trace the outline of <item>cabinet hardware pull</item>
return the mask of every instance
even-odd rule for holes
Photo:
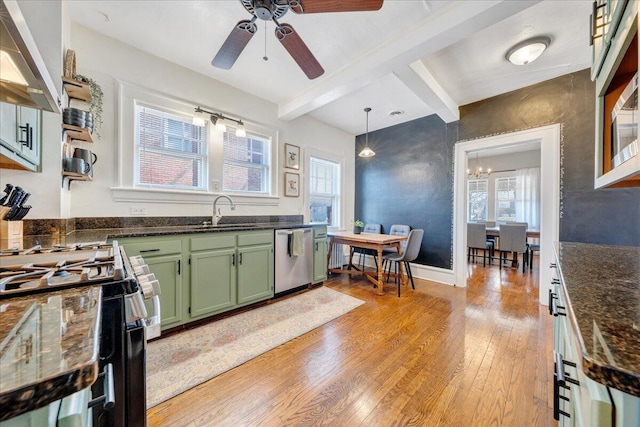
[[[567,397],[560,395],[560,388],[567,390],[571,389],[565,385],[565,379],[567,379],[564,373],[563,364],[566,363],[562,358],[561,353],[554,353],[554,375],[553,398],[553,411],[555,420],[559,420],[561,415],[570,418],[570,414],[560,409],[560,399],[567,402],[571,401]]]
[[[318,242],[316,242],[315,245],[315,250],[318,251]]]
[[[557,310],[561,309],[565,309],[565,307],[563,306],[558,306],[557,304],[557,300],[553,300],[551,312],[554,317],[561,316],[566,316],[566,313],[562,313]]]
[[[232,254],[232,266],[233,266],[237,265],[235,263],[235,254],[236,253]]]
[[[549,315],[554,315],[553,308],[553,303],[556,298],[556,294],[551,291],[553,290],[549,289],[549,296],[548,303]]]
[[[239,254],[239,265],[242,265],[242,255],[243,255],[241,251]]]
[[[555,263],[550,263],[550,268],[557,268],[557,264]]]
[[[178,260],[177,265],[177,269],[178,271],[177,270],[178,275],[181,275],[181,260]]]
[[[158,252],[161,250],[158,248],[155,249],[141,250],[140,249],[139,253],[147,253]]]
[[[25,126],[19,126],[20,132],[24,132],[25,136],[24,139],[20,139],[18,142],[22,145],[27,146],[30,150],[33,149],[33,128],[28,124],[30,123],[26,123]]]

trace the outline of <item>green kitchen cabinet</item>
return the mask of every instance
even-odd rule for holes
[[[314,249],[313,272],[313,284],[318,283],[327,279],[327,230],[326,226],[314,226]]]
[[[160,284],[161,330],[176,326],[187,320],[183,307],[183,280],[182,239],[168,239],[164,237],[144,237],[140,238],[118,239],[119,244],[124,247],[126,254],[130,257],[139,255],[143,257],[145,262]],[[151,310],[151,304],[147,303],[147,310]]]
[[[0,167],[18,168],[33,171],[41,171],[41,133],[42,111],[31,108],[4,103],[0,103]]]
[[[217,313],[236,306],[236,248],[231,248],[206,251],[192,252],[190,256],[191,278],[191,296],[190,317],[196,317]]]
[[[269,230],[268,232],[249,232],[238,234],[238,256],[237,279],[238,277],[237,304],[242,305],[259,301],[273,297],[274,293],[274,248],[273,231]]]

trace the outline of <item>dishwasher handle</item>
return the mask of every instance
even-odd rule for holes
[[[276,234],[281,235],[289,235],[293,234],[293,231],[291,230],[280,230],[276,231]],[[311,231],[311,229],[306,229],[305,228],[304,233],[310,233]]]

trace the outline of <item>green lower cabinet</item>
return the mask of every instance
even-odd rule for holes
[[[274,290],[274,273],[273,244],[238,248],[238,267],[237,271],[238,283],[238,304],[245,304],[262,300],[272,297]]]
[[[191,307],[190,311],[191,317],[198,317],[223,311],[236,306],[236,252],[235,248],[199,252],[192,252],[190,257],[191,269]]]
[[[327,279],[327,252],[328,248],[327,243],[327,225],[313,226],[314,240],[314,249],[313,272],[313,284],[318,283]]]
[[[168,256],[148,257],[143,258],[160,284],[161,290],[160,298],[161,316],[161,329],[165,329],[180,324],[184,319],[182,299],[182,292],[181,255],[166,255]],[[150,303],[147,303],[147,311],[151,307]]]

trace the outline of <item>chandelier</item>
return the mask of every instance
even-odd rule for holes
[[[473,171],[472,173],[470,169],[467,169],[468,180],[469,179],[485,179],[489,177],[491,173],[491,168],[488,168],[485,172],[482,167],[478,165],[478,153],[476,153],[476,167],[474,173]]]

